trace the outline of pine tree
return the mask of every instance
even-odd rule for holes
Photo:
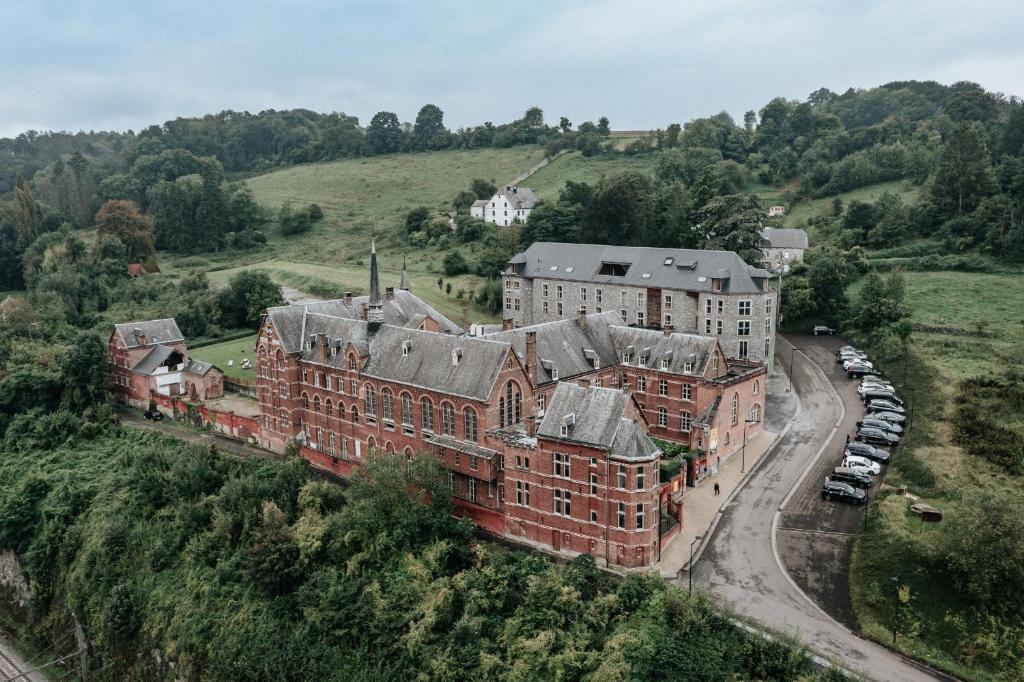
[[[230,229],[227,203],[227,199],[221,185],[221,177],[212,171],[205,171],[202,175],[203,181],[202,192],[196,214],[197,241],[217,247],[222,243],[224,233]]]
[[[16,183],[14,204],[15,212],[15,225],[16,247],[17,251],[23,251],[38,237],[41,223],[40,211],[27,182],[21,177]]]

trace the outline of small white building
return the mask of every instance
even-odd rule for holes
[[[773,205],[768,208],[767,213],[768,217],[777,217],[784,216],[786,212],[785,206],[781,205]]]
[[[470,210],[471,216],[502,226],[507,226],[516,223],[525,223],[530,213],[537,204],[538,200],[530,188],[515,186],[507,186],[499,190],[490,200],[479,200],[473,203]]]
[[[806,230],[800,229],[764,228],[760,233],[763,240],[762,244],[763,264],[766,269],[776,273],[788,271],[791,263],[803,260],[805,251],[808,247],[808,238]]]

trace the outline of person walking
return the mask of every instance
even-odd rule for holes
[[[720,495],[720,484],[717,482],[715,482],[713,487],[714,491],[714,495],[716,496]]]

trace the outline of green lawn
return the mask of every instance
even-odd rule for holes
[[[254,348],[258,334],[190,350],[190,356],[197,360],[214,364],[227,375],[235,377],[250,379],[256,378]],[[253,365],[253,369],[242,369],[239,362],[244,358],[248,358]]]
[[[571,152],[560,157],[525,181],[523,185],[532,188],[538,197],[548,200],[555,200],[567,181],[596,183],[603,175],[616,172],[634,171],[653,174],[656,167],[658,156],[657,152],[633,156],[599,155],[585,158],[580,152]]]
[[[784,227],[803,227],[808,219],[821,212],[831,210],[832,204],[835,198],[839,198],[845,207],[852,200],[872,202],[885,192],[892,192],[902,197],[905,203],[916,203],[920,193],[920,187],[904,180],[898,180],[865,186],[831,197],[819,199],[803,199],[787,207],[787,212],[784,222]]]
[[[245,269],[264,269],[276,281],[307,292],[310,287],[304,285],[304,281],[317,280],[337,285],[341,291],[352,291],[355,295],[366,294],[369,284],[369,260],[366,256],[361,264],[321,265],[274,259],[257,262],[244,266]],[[463,318],[461,302],[457,297],[458,289],[475,290],[482,286],[483,280],[477,276],[467,275],[449,278],[427,269],[437,262],[436,255],[410,251],[408,258],[411,291],[460,326]],[[381,287],[399,287],[401,264],[400,250],[378,255]],[[218,284],[225,283],[235,273],[243,267],[212,271],[208,273],[211,283]],[[488,314],[474,306],[470,311],[471,322],[496,322],[499,317]],[[438,288],[437,281],[439,277],[452,284],[452,294],[448,295]],[[475,258],[470,250],[470,259]]]

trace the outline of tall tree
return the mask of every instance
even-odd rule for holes
[[[24,178],[20,178],[17,182],[15,189],[14,208],[14,221],[16,240],[16,247],[18,251],[23,251],[38,237],[41,223],[39,206],[36,202],[27,182]]]
[[[932,198],[941,213],[947,217],[960,216],[974,210],[984,197],[994,190],[995,184],[991,169],[990,158],[986,145],[983,131],[976,125],[962,123],[955,126],[942,150],[932,185]]]
[[[61,369],[61,378],[63,386],[61,406],[75,413],[107,402],[109,398],[108,381],[108,365],[106,347],[96,334],[89,332],[80,332],[73,342],[69,351],[62,356]]]
[[[399,151],[403,145],[405,134],[397,115],[391,112],[382,111],[374,115],[367,130],[367,143],[371,151],[375,154],[384,154]]]
[[[434,104],[427,104],[421,108],[417,115],[413,130],[413,145],[417,150],[436,149],[441,149],[448,146],[449,140],[449,132],[445,127],[443,121],[443,111]]]
[[[219,246],[225,233],[230,230],[230,224],[228,212],[227,198],[222,185],[222,176],[210,168],[202,172],[202,192],[196,212],[196,227],[205,244]]]
[[[111,200],[104,203],[96,215],[97,237],[101,240],[107,237],[115,237],[122,242],[131,262],[149,263],[155,261],[155,233],[152,220],[147,216],[142,215],[133,202],[120,200]]]
[[[764,212],[756,196],[748,194],[744,195],[728,195],[714,198],[697,211],[694,220],[704,235],[704,248],[734,251],[749,264],[758,264],[762,258],[760,233]]]

